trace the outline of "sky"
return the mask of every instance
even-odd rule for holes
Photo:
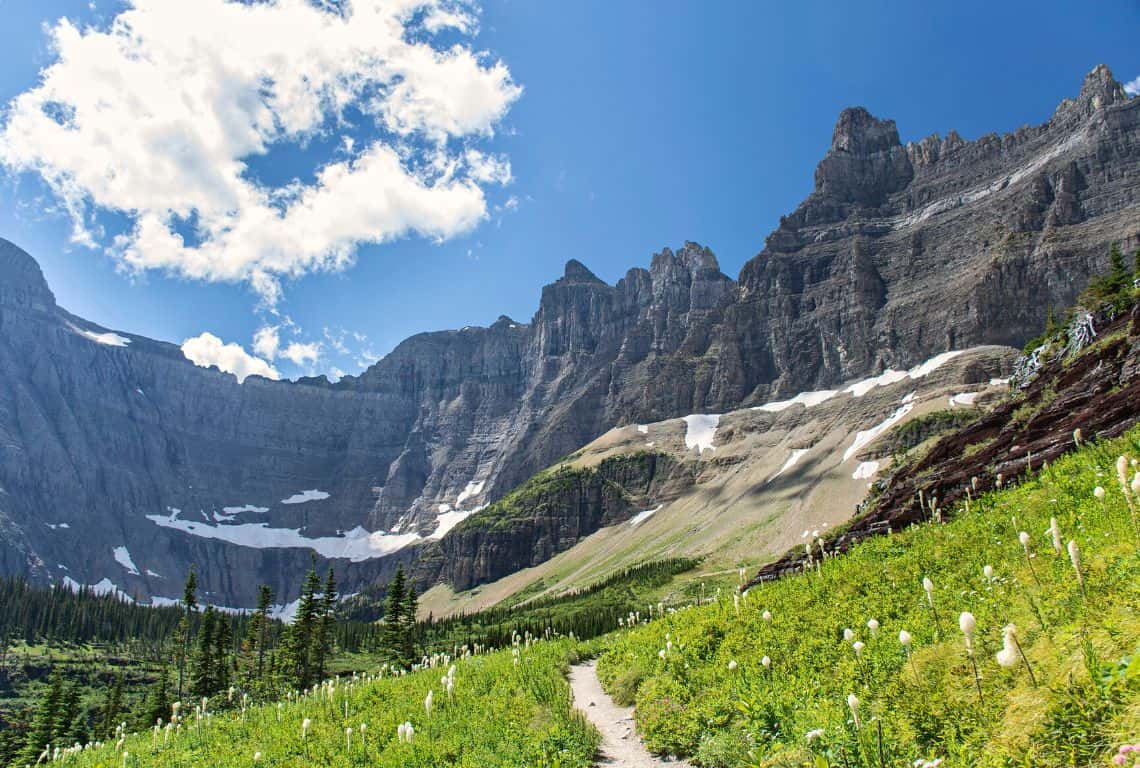
[[[765,235],[808,194],[840,109],[857,104],[896,122],[903,142],[954,129],[967,139],[1043,122],[1096,64],[1105,63],[1132,92],[1140,91],[1140,1],[1106,0],[1090,9],[1063,2],[679,2],[675,0],[484,0],[479,4],[446,0],[0,0],[0,233],[37,257],[61,306],[106,328],[171,341],[198,363],[281,378],[358,373],[413,333],[493,323],[502,313],[525,323],[536,310],[540,292],[575,257],[611,284],[659,250],[693,240],[712,248],[730,277],[762,249]]]

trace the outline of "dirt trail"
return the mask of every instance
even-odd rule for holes
[[[604,691],[597,677],[595,662],[590,661],[572,667],[569,679],[576,705],[603,736],[597,765],[625,768],[690,768],[689,764],[681,761],[669,761],[652,755],[645,747],[635,728],[632,707],[618,707]]]

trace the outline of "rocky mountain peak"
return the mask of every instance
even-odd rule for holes
[[[1075,99],[1066,99],[1061,102],[1054,115],[1054,119],[1069,117],[1087,117],[1105,107],[1128,101],[1129,97],[1121,84],[1116,80],[1111,71],[1105,64],[1099,64],[1086,75],[1079,94]]]
[[[9,305],[44,310],[55,308],[55,299],[36,261],[27,253],[10,241],[0,238],[0,305]]]
[[[564,283],[598,283],[603,284],[605,283],[583,264],[579,261],[575,259],[571,259],[565,264],[564,274],[560,281]]]
[[[900,143],[894,120],[881,120],[860,106],[842,110],[833,133],[832,146],[815,171],[815,200],[808,203],[814,210],[804,211],[807,220],[833,220],[845,216],[843,211],[834,207],[834,203],[878,207],[890,195],[905,188],[913,178],[914,171],[907,151]]]
[[[870,155],[875,153],[888,151],[893,147],[901,145],[895,121],[876,118],[869,111],[862,107],[853,107],[842,110],[833,132],[831,152],[844,152],[857,155]]]

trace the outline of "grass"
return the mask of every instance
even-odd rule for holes
[[[616,693],[637,703],[639,728],[652,750],[688,756],[705,766],[895,766],[940,757],[952,766],[1107,766],[1116,744],[1135,740],[1140,731],[1140,561],[1137,535],[1113,466],[1118,454],[1140,455],[1140,429],[1119,440],[1090,446],[1014,488],[988,495],[944,525],[927,525],[861,544],[844,556],[827,559],[813,572],[754,588],[744,599],[738,616],[730,595],[713,605],[686,609],[616,636],[598,663],[603,682]],[[1023,662],[1006,669],[995,662],[1008,623],[1013,623],[1038,685],[1032,683]],[[1066,551],[1055,553],[1047,529],[1056,516],[1066,543],[1075,539],[1081,551],[1083,590]],[[958,618],[966,610],[978,620],[973,662],[967,653]],[[1031,535],[1032,571],[1017,537],[1023,529]],[[933,611],[921,585],[925,576],[935,583]],[[909,658],[898,640],[901,629],[914,636]],[[859,700],[859,727],[846,700],[851,693]],[[1098,484],[1108,490],[1104,506],[1091,493]],[[876,637],[867,627],[872,618],[881,624]],[[866,644],[859,657],[852,648],[855,639]],[[986,564],[994,568],[993,581],[982,576]]]
[[[591,765],[598,734],[571,708],[565,674],[568,663],[576,658],[571,642],[565,640],[522,645],[516,665],[509,650],[456,661],[454,698],[449,700],[440,681],[449,664],[441,659],[439,666],[400,677],[343,679],[333,687],[280,704],[250,707],[244,716],[230,711],[202,720],[200,729],[193,712],[183,712],[183,725],[165,741],[165,732],[128,735],[121,744],[108,744],[66,758],[70,765],[94,768],[224,766],[380,766],[430,768],[438,766],[584,768]],[[411,743],[399,742],[396,731],[403,722],[411,722],[416,732]],[[431,718],[425,712],[424,699],[433,690]],[[302,737],[302,724],[307,717],[312,722]]]

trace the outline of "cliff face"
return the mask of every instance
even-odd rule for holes
[[[855,108],[840,115],[830,149],[816,170],[814,191],[776,230],[735,281],[721,273],[713,252],[693,243],[654,255],[649,269],[634,269],[612,287],[572,260],[561,279],[544,288],[538,310],[528,325],[503,317],[491,327],[413,336],[359,377],[291,383],[234,377],[192,366],[173,345],[101,329],[58,308],[34,261],[9,243],[0,244],[0,569],[93,585],[105,579],[129,593],[173,597],[191,561],[199,564],[210,602],[252,605],[259,580],[291,599],[312,551],[337,561],[349,592],[386,576],[396,561],[436,547],[462,559],[473,556],[460,528],[444,536],[449,526],[617,424],[719,412],[922,361],[941,351],[988,343],[1017,345],[1041,328],[1048,305],[1063,307],[1106,261],[1109,242],[1135,247],[1140,209],[1140,99],[1129,99],[1104,67],[1089,74],[1077,98],[1062,104],[1047,124],[967,143],[955,134],[902,146],[895,125]],[[507,544],[516,563],[560,538],[524,525]],[[613,510],[597,508],[589,520],[609,520]],[[125,567],[118,546],[129,552],[135,566]]]

